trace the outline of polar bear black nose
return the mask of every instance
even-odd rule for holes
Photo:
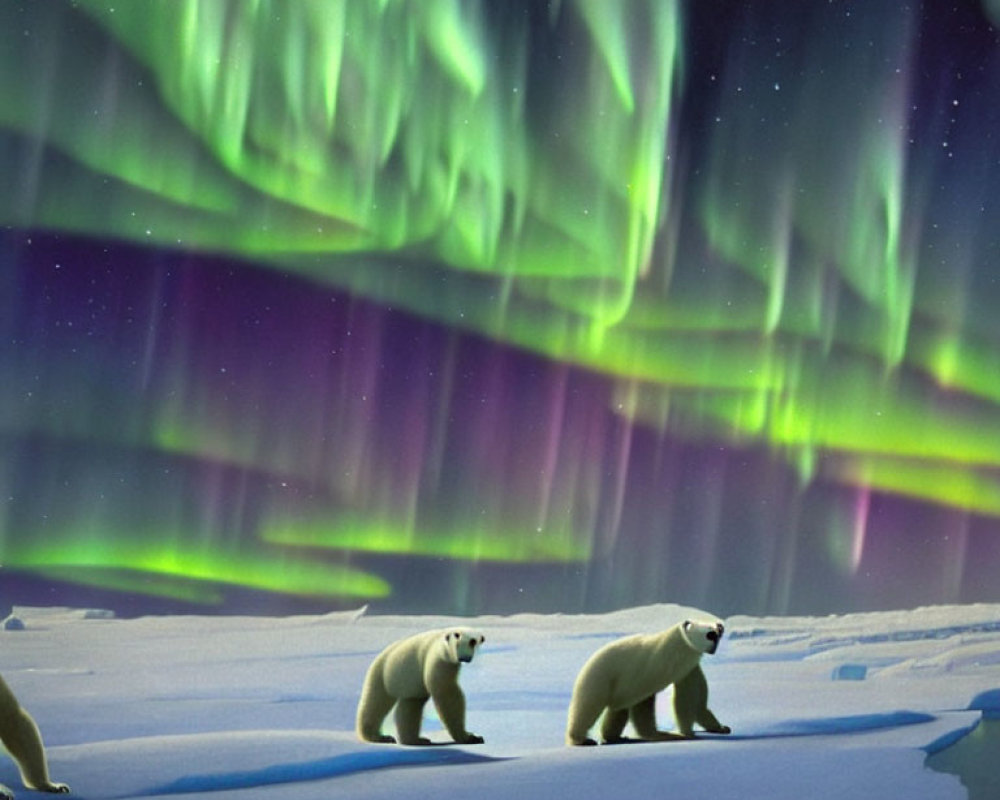
[[[719,637],[715,631],[709,631],[706,635],[707,639],[712,642],[717,642]]]

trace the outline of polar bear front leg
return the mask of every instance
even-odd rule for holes
[[[655,703],[656,695],[653,694],[629,708],[629,714],[633,727],[640,738],[653,741],[663,741],[683,739],[688,737],[657,729],[655,713]]]
[[[423,711],[427,698],[403,698],[398,701],[395,711],[395,721],[399,743],[405,745],[423,745],[430,744],[430,739],[420,736],[420,730],[422,721]]]
[[[425,676],[425,681],[439,718],[456,744],[483,744],[483,738],[466,730],[465,725],[466,704],[464,695],[458,683],[458,665],[446,664],[439,664],[433,669],[428,671]]]
[[[465,730],[465,699],[460,687],[456,684],[440,686],[431,694],[438,716],[456,743],[461,744],[480,744],[484,742],[484,738]]]
[[[731,734],[731,727],[721,724],[710,709],[704,707],[696,717],[696,722],[708,732],[719,734]]]
[[[675,684],[673,705],[676,723],[680,732],[687,737],[694,737],[693,726],[695,722],[710,733],[727,734],[732,731],[729,727],[722,724],[708,708],[708,683],[700,666],[696,666],[691,672]]]

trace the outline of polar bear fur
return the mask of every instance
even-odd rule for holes
[[[724,630],[722,623],[688,620],[659,633],[634,635],[611,642],[594,653],[581,669],[574,686],[568,717],[566,743],[570,745],[594,745],[588,731],[604,712],[600,736],[606,744],[626,741],[622,734],[626,724],[630,720],[639,739],[660,740],[692,738],[694,722],[713,733],[729,733],[730,729],[720,723],[707,707],[708,685],[700,666],[701,655],[715,652]],[[674,714],[679,733],[657,730],[655,714],[655,695],[670,685],[674,685]]]
[[[50,782],[42,739],[37,726],[32,717],[22,708],[6,682],[0,676],[0,741],[18,765],[25,788],[62,794],[70,791],[66,784]],[[13,798],[13,793],[0,783],[0,798]]]
[[[478,744],[485,740],[465,729],[465,697],[458,683],[460,664],[471,662],[476,651],[486,639],[482,634],[463,628],[448,628],[418,634],[391,644],[376,657],[367,672],[357,711],[356,731],[359,738],[369,742],[392,743],[397,740],[381,732],[382,722],[395,704],[395,723],[399,743],[407,745],[430,744],[430,740],[420,736],[423,709],[428,699],[432,699],[438,716],[457,744]]]

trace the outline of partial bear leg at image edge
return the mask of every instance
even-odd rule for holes
[[[53,782],[49,779],[43,743],[37,726],[29,714],[18,706],[14,710],[7,709],[0,726],[0,740],[18,765],[23,783],[27,788],[50,793],[67,793],[71,790],[66,784]],[[10,690],[4,685],[0,691],[16,703]]]

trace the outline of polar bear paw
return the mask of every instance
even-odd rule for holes
[[[45,786],[38,789],[38,791],[53,793],[70,793],[70,789],[67,784],[51,782]],[[5,785],[0,783],[0,800],[15,800],[15,794]]]
[[[63,783],[50,782],[42,787],[36,787],[36,790],[49,793],[55,793],[66,794],[70,793],[70,788],[67,784]]]

